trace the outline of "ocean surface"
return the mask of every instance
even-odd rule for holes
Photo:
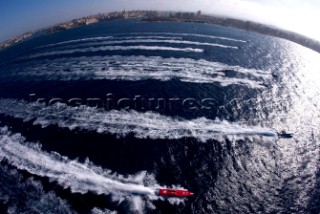
[[[36,35],[31,39],[0,52],[0,213],[226,213],[320,213],[320,175],[319,171],[320,107],[319,97],[320,75],[320,55],[295,43],[242,30],[207,24],[164,22],[143,22],[137,19],[104,22],[46,35]],[[155,195],[158,188],[177,188],[190,190],[195,195],[188,198],[167,198]],[[279,139],[277,133],[280,129],[294,134],[291,139]]]

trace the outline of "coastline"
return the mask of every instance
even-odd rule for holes
[[[73,20],[45,28],[36,31],[28,32],[12,39],[0,43],[0,51],[27,40],[40,33],[48,34],[62,31],[82,26],[94,24],[94,23],[108,21],[118,19],[138,18],[142,18],[142,21],[151,22],[182,22],[203,23],[214,24],[222,26],[235,28],[258,33],[284,39],[293,42],[320,53],[320,41],[315,40],[300,34],[255,22],[242,20],[231,18],[225,18],[208,15],[201,15],[200,10],[198,13],[186,12],[183,13],[179,12],[175,13],[166,11],[158,11],[137,10],[131,11],[114,12],[94,15]]]

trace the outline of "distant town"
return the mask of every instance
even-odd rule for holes
[[[297,33],[279,29],[275,27],[270,26],[250,21],[244,21],[238,19],[201,14],[201,11],[193,12],[175,12],[161,11],[139,10],[132,11],[128,11],[104,13],[99,13],[99,14],[81,18],[58,24],[47,28],[25,33],[15,38],[6,41],[0,44],[0,49],[3,49],[26,40],[39,33],[43,33],[48,34],[57,32],[81,26],[89,25],[95,23],[118,19],[140,18],[144,21],[155,22],[162,21],[188,22],[207,23],[237,28],[285,39],[296,43],[311,49],[320,53],[320,42]]]
[[[8,48],[8,47],[26,40],[39,33],[43,33],[48,34],[57,32],[77,27],[93,24],[99,22],[107,21],[112,20],[118,19],[139,18],[144,18],[167,17],[170,13],[166,12],[154,11],[138,10],[136,11],[125,11],[119,12],[101,13],[94,15],[80,18],[65,22],[59,24],[35,31],[28,32],[21,35],[15,38],[0,43],[0,49]]]

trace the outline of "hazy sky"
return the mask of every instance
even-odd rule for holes
[[[201,10],[206,13],[222,15],[250,20],[265,23],[294,31],[319,40],[320,42],[320,32],[318,20],[320,20],[320,0],[0,0],[0,42],[25,32],[83,16],[95,14],[99,12],[104,12],[135,9],[151,9],[181,11],[192,11]]]

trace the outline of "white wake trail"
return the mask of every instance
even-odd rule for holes
[[[123,37],[109,36],[105,36],[101,37],[92,37],[77,39],[64,41],[56,43],[54,43],[37,47],[38,48],[50,47],[62,45],[69,44],[79,43],[83,42],[100,41],[106,41],[116,39],[127,39],[125,40],[134,39],[173,39],[178,40],[183,38],[181,37],[174,37],[156,36],[127,36]]]
[[[185,33],[177,33],[163,32],[155,33],[151,32],[147,32],[142,34],[147,35],[152,35],[159,34],[164,35],[181,36],[187,36],[203,38],[216,39],[226,40],[231,41],[237,42],[246,43],[247,41],[239,39],[237,39],[226,37],[210,35],[201,34]],[[129,34],[136,35],[140,35],[141,33],[131,33]]]
[[[70,188],[72,192],[79,193],[86,193],[89,191],[99,194],[110,194],[119,196],[134,195],[146,195],[155,196],[155,189],[159,187],[157,184],[151,187],[144,186],[143,179],[146,175],[142,174],[138,176],[130,176],[126,179],[124,176],[111,174],[111,172],[95,166],[87,161],[85,164],[73,161],[56,153],[49,153],[42,151],[39,145],[34,143],[26,143],[25,138],[18,134],[11,134],[7,128],[1,128],[0,133],[0,160],[6,159],[9,163],[9,164],[21,170],[24,170],[35,175],[48,178],[52,181],[55,181],[65,188]]]
[[[271,71],[265,71],[254,69],[250,69],[238,66],[233,66],[218,62],[203,60],[197,60],[189,58],[172,58],[137,56],[121,56],[116,55],[112,56],[73,57],[67,58],[60,58],[52,60],[44,60],[26,63],[17,70],[13,70],[7,75],[28,76],[35,78],[42,78],[65,81],[83,79],[98,79],[121,80],[127,80],[134,81],[148,79],[154,79],[162,81],[166,81],[174,78],[186,82],[209,83],[215,82],[225,86],[233,84],[239,84],[254,88],[263,88],[262,82],[268,82],[271,78]],[[232,70],[237,75],[233,78],[226,76],[226,70]]]
[[[36,102],[30,103],[12,99],[0,99],[0,113],[28,121],[34,120],[33,125],[39,124],[43,127],[50,125],[56,125],[63,128],[68,128],[72,130],[76,128],[84,130],[95,131],[99,133],[110,133],[123,137],[133,133],[136,138],[145,139],[180,139],[186,137],[191,137],[203,142],[213,139],[220,139],[225,136],[255,136],[276,137],[277,135],[272,129],[255,126],[248,126],[243,123],[232,123],[225,121],[215,120],[211,120],[203,117],[191,120],[187,120],[179,118],[174,118],[162,115],[152,112],[141,113],[133,110],[128,111],[122,110],[116,110],[106,111],[103,109],[85,106],[75,107],[71,107],[65,104],[59,103],[52,105],[48,105]]]
[[[78,39],[64,41],[56,43],[46,45],[38,47],[38,48],[49,47],[60,45],[76,43],[81,42],[92,41],[107,40],[113,38],[113,36],[105,36],[101,37],[93,37]]]
[[[32,59],[40,57],[48,56],[69,55],[77,53],[89,53],[103,51],[117,51],[121,50],[125,51],[130,50],[135,50],[156,51],[169,51],[186,52],[190,52],[201,53],[204,51],[203,49],[187,47],[185,48],[181,48],[162,46],[153,46],[137,45],[135,46],[106,46],[94,48],[93,47],[84,49],[74,49],[68,50],[54,51],[41,53],[22,58],[23,59]]]
[[[103,41],[120,39],[125,40],[132,40],[137,39],[146,40],[151,39],[162,40],[160,39],[167,40],[181,40],[183,36],[189,36],[202,38],[217,39],[231,41],[244,43],[248,42],[244,40],[230,38],[226,37],[217,36],[209,35],[198,34],[178,33],[170,33],[166,32],[168,33],[131,33],[128,35],[138,35],[136,36],[124,36],[114,35],[110,36],[106,36],[92,37],[77,39],[64,41],[50,44],[37,47],[38,48],[52,47],[55,46],[71,44],[84,42],[88,42]],[[160,36],[162,35],[168,35],[166,36]],[[220,46],[223,47],[224,45]],[[144,35],[146,36],[141,36]],[[237,48],[239,47],[234,47]]]
[[[131,39],[129,40],[121,40],[109,41],[97,42],[93,42],[68,46],[67,47],[68,49],[77,48],[85,48],[93,46],[104,45],[114,45],[121,44],[140,43],[159,43],[178,44],[183,44],[201,46],[208,46],[226,48],[235,49],[239,49],[239,47],[235,46],[225,45],[216,43],[200,42],[189,41],[183,40],[165,39],[161,40],[157,39]]]
[[[76,212],[72,210],[69,204],[66,200],[61,198],[52,191],[44,190],[43,186],[41,182],[37,181],[31,177],[26,179],[25,180],[17,170],[7,166],[6,164],[0,163],[0,203],[7,205],[9,213],[41,213],[36,211],[44,210],[48,213],[57,213],[72,214],[76,214]]]

